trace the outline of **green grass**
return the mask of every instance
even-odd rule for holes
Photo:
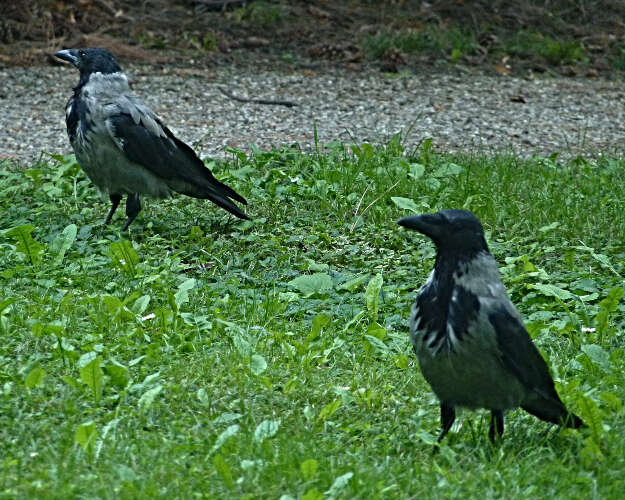
[[[428,140],[416,151],[404,151],[399,135],[383,147],[334,145],[307,155],[296,149],[246,154],[233,149],[231,160],[210,164],[216,175],[248,198],[251,222],[236,221],[208,202],[184,198],[148,203],[128,234],[119,234],[124,215],[118,214],[109,228],[101,225],[108,209],[71,158],[44,158],[27,169],[4,160],[0,170],[0,286],[0,498],[390,498],[621,498],[624,488],[625,308],[620,300],[625,272],[625,160],[610,158],[570,160],[434,153]],[[508,412],[503,445],[493,448],[487,440],[488,414],[465,411],[436,456],[431,445],[439,429],[437,402],[418,370],[407,336],[408,309],[433,264],[433,245],[420,236],[398,229],[394,220],[413,211],[431,211],[450,207],[469,207],[483,220],[489,241],[511,295],[543,355],[548,359],[563,401],[589,423],[589,429],[561,431],[520,411]]]
[[[519,31],[507,39],[502,43],[500,48],[502,53],[506,53],[523,58],[539,56],[544,59],[547,63],[555,65],[562,64],[573,64],[587,60],[585,49],[578,41],[571,40],[557,39],[540,33]]]
[[[389,48],[397,49],[405,53],[421,53],[426,52],[449,56],[453,62],[463,55],[470,54],[478,44],[474,35],[468,31],[454,27],[442,29],[431,26],[426,26],[420,29],[384,30],[366,37],[363,44],[366,53],[372,58],[380,59]]]
[[[478,52],[480,36],[497,30],[484,28],[474,31],[464,28],[452,27],[440,27],[428,25],[418,29],[412,28],[392,31],[387,29],[368,36],[362,41],[365,52],[371,59],[381,59],[388,49],[395,49],[407,54],[416,53],[436,54],[447,58],[452,62],[456,62],[465,55],[482,54],[483,48]],[[588,62],[587,54],[584,48],[578,41],[553,37],[536,32],[517,31],[512,34],[501,33],[501,39],[497,38],[488,50],[498,58],[505,56],[511,56],[521,59],[534,59],[541,60],[550,65],[574,64]],[[615,56],[613,67],[619,70],[619,58]]]

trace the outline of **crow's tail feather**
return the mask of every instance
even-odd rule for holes
[[[544,400],[537,401],[530,405],[523,405],[522,408],[526,411],[542,420],[550,422],[570,428],[574,428],[587,427],[583,420],[573,413],[568,411],[564,405],[564,404],[558,401],[543,399]]]
[[[210,199],[211,201],[232,214],[241,219],[249,220],[249,217],[237,206],[229,199],[225,197],[220,196],[216,196],[211,194],[211,195],[205,197],[206,199]]]
[[[236,192],[230,187],[214,178],[213,179],[212,183],[213,183],[215,189],[223,191],[228,198],[231,198],[247,206],[247,200]]]
[[[208,199],[222,208],[242,219],[249,220],[249,218],[238,206],[234,204],[230,198],[232,198],[246,205],[247,201],[230,187],[214,179],[210,183],[206,182],[199,183],[197,182],[191,183],[187,182],[182,186],[178,186],[178,192],[184,195],[200,199]]]

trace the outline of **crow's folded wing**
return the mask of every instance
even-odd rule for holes
[[[131,161],[140,165],[165,180],[179,180],[189,185],[189,191],[182,194],[197,197],[207,197],[222,207],[224,196],[229,205],[223,208],[230,209],[234,205],[226,198],[232,198],[246,205],[245,199],[228,186],[218,181],[190,147],[175,137],[171,131],[152,113],[147,112],[147,108],[129,105],[123,111],[118,108],[106,118],[107,128],[114,142]]]
[[[547,364],[532,341],[520,318],[512,314],[503,305],[494,309],[488,316],[496,334],[497,342],[504,365],[527,389],[535,392],[543,397],[560,401],[555,389],[553,380],[550,374]]]

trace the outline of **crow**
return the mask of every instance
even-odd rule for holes
[[[449,431],[455,419],[455,407],[484,408],[491,411],[489,434],[491,442],[504,434],[504,410],[519,407],[540,419],[573,428],[585,426],[580,418],[567,410],[557,393],[547,365],[532,341],[517,310],[509,298],[501,279],[497,264],[486,243],[482,226],[478,218],[469,211],[452,209],[430,214],[405,217],[397,221],[400,226],[417,231],[430,238],[436,246],[436,258],[434,268],[426,283],[419,291],[410,316],[410,338],[423,375],[440,401],[440,410],[442,431],[438,438],[439,443]]]
[[[140,195],[161,199],[172,196],[174,192],[201,199],[208,199],[241,219],[249,219],[231,199],[246,205],[247,201],[230,187],[218,181],[190,147],[175,136],[162,122],[157,115],[132,92],[126,76],[112,53],[103,48],[64,49],[55,53],[55,57],[69,62],[79,70],[80,78],[65,108],[67,132],[79,165],[102,194],[109,196],[112,205],[104,224],[109,224],[123,196],[127,194],[126,207],[127,219],[121,231],[126,231],[141,210]]]

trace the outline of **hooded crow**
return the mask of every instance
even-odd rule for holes
[[[455,419],[455,407],[484,408],[491,411],[489,435],[491,442],[504,434],[504,410],[519,407],[543,420],[574,428],[585,425],[581,419],[567,410],[557,393],[546,363],[533,343],[517,310],[510,300],[501,279],[497,264],[488,248],[481,223],[471,212],[463,210],[443,210],[436,213],[405,217],[397,221],[400,226],[415,230],[432,239],[436,247],[435,266],[426,283],[419,291],[410,315],[410,337],[423,375],[440,401],[442,431],[438,439],[439,443],[449,431]]]
[[[55,57],[69,62],[80,71],[80,80],[66,106],[66,122],[68,135],[78,162],[89,178],[103,194],[108,195],[113,204],[104,223],[109,224],[123,196],[127,195],[126,208],[127,219],[121,231],[126,230],[141,210],[140,195],[157,198],[170,197],[175,192],[201,199],[208,199],[241,219],[249,219],[231,199],[247,205],[246,200],[231,188],[217,180],[189,146],[174,136],[153,111],[144,104],[131,90],[126,76],[111,51],[100,48],[62,50],[55,53]]]

